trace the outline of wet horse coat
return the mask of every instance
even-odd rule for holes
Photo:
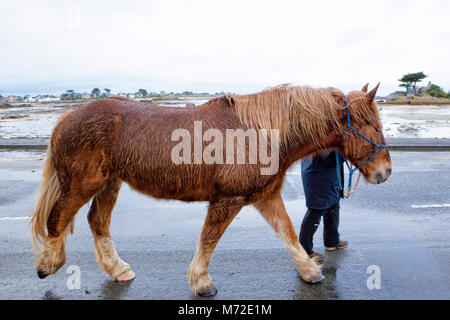
[[[244,205],[253,204],[271,226],[286,246],[299,273],[305,281],[316,282],[322,279],[320,268],[303,250],[284,207],[280,192],[286,171],[294,161],[325,149],[336,148],[345,129],[345,108],[344,95],[337,89],[314,89],[307,87],[280,86],[257,94],[245,96],[225,96],[214,99],[199,107],[171,108],[148,105],[126,98],[109,98],[93,102],[63,116],[58,122],[52,135],[43,174],[43,181],[37,205],[32,216],[32,238],[39,255],[36,263],[40,278],[56,272],[65,262],[65,240],[79,208],[93,198],[88,217],[94,237],[96,258],[100,268],[118,280],[128,280],[135,277],[129,265],[120,259],[114,247],[109,231],[111,216],[122,182],[128,183],[133,189],[156,198],[189,201],[206,201],[210,203],[196,253],[188,271],[188,282],[195,294],[212,295],[217,292],[208,274],[209,261],[214,249],[222,234]],[[173,131],[182,128],[193,134],[195,121],[201,121],[203,130],[214,129],[224,132],[228,129],[276,129],[280,131],[278,170],[274,175],[261,175],[260,168],[267,166],[260,162],[240,164],[174,163],[170,155],[177,142],[172,140]],[[375,90],[371,92],[353,92],[348,95],[354,102],[349,105],[355,126],[376,141],[384,141],[382,134],[372,129],[379,126],[379,116],[374,102]],[[349,135],[342,147],[347,158],[356,164],[371,156],[372,146]],[[383,149],[362,172],[370,183],[374,173],[391,167],[388,151]],[[248,157],[249,147],[246,143],[244,152]],[[268,138],[268,145],[278,142]],[[202,141],[204,148],[208,142]]]

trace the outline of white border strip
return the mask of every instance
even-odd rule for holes
[[[412,208],[439,208],[450,207],[450,204],[429,204],[425,205],[411,205]]]
[[[30,218],[28,217],[0,217],[0,221],[13,220],[27,220]]]

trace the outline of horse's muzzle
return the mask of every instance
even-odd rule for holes
[[[37,273],[38,277],[41,279],[43,279],[47,277],[49,275],[47,274],[39,269],[38,268]]]
[[[374,184],[379,184],[384,182],[389,178],[392,173],[392,169],[393,168],[389,167],[385,169],[377,169],[368,180],[369,183]]]

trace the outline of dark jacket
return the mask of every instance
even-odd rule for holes
[[[306,206],[311,209],[321,210],[326,209],[336,204],[340,200],[341,192],[339,185],[336,167],[336,158],[335,151],[331,151],[326,156],[318,155],[314,157],[310,157],[302,160],[301,165],[302,180],[303,184],[306,201]],[[340,163],[342,167],[343,159],[341,155],[339,155]]]

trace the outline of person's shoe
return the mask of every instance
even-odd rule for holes
[[[314,252],[313,253],[309,255],[312,260],[313,258],[316,262],[320,262],[323,260],[323,256],[320,253]]]
[[[347,247],[348,246],[348,242],[343,240],[339,242],[336,246],[330,247],[325,247],[327,251],[333,251],[337,249],[342,249]]]

